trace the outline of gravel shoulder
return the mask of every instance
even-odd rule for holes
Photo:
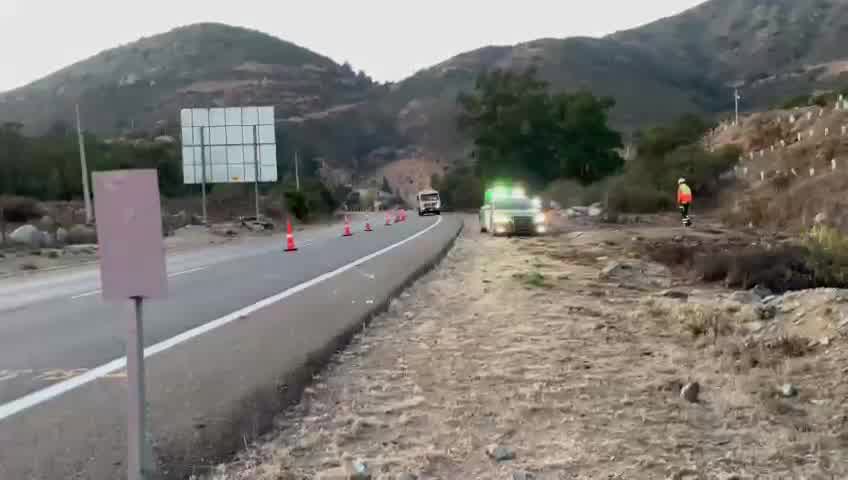
[[[640,259],[639,240],[679,234],[679,229],[590,229],[537,239],[497,239],[477,234],[472,221],[443,263],[391,304],[389,311],[375,319],[306,391],[301,402],[280,415],[275,432],[203,477],[216,480],[463,478],[621,479],[848,478],[848,388],[842,383],[848,353],[844,346],[842,295],[816,292],[809,298],[834,304],[825,317],[821,306],[808,310],[798,294],[790,301],[800,304],[765,321],[761,316],[762,307],[744,295],[678,278],[666,267]],[[830,332],[826,342],[819,339],[823,328]]]

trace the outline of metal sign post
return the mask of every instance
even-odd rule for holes
[[[128,454],[127,458],[128,474],[128,480],[141,480],[149,477],[146,473],[153,473],[153,464],[152,459],[147,453],[149,444],[146,440],[146,423],[145,372],[143,354],[143,297],[133,297],[134,309],[134,316],[129,325],[127,343],[127,365],[128,387]]]
[[[125,170],[127,171],[95,172],[94,177],[95,207],[98,213],[97,233],[100,246],[102,295],[105,301],[121,302],[132,301],[134,313],[128,324],[126,362],[128,382],[127,456],[128,480],[144,480],[153,476],[155,469],[146,420],[145,379],[143,333],[143,299],[165,298],[167,291],[167,282],[157,170]]]
[[[207,211],[206,186],[206,177],[207,179],[206,170],[205,147],[205,138],[204,129],[199,129],[200,137],[201,170],[202,207],[202,216],[204,225],[208,224]]]
[[[253,126],[254,167],[254,182],[255,204],[255,216],[257,220],[259,220],[260,214],[259,184],[260,176],[260,167],[259,169],[260,162],[259,143],[257,126]]]

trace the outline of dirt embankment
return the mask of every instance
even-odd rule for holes
[[[848,314],[848,293],[822,290],[773,297],[763,290],[736,292],[696,283],[681,271],[674,271],[643,257],[644,244],[680,234],[675,228],[589,230],[536,239],[496,239],[478,235],[472,225],[465,232],[442,266],[411,288],[363,332],[309,388],[300,404],[280,416],[278,431],[208,476],[214,480],[339,478],[621,479],[848,478],[848,389],[842,381],[848,356],[844,343]]]

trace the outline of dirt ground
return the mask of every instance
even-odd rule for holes
[[[697,284],[641,257],[641,242],[680,235],[679,228],[639,228],[574,231],[537,239],[493,238],[477,234],[473,218],[442,265],[393,302],[389,311],[374,320],[307,390],[300,404],[280,415],[277,431],[205,477],[214,480],[345,479],[349,478],[418,479],[825,479],[848,478],[848,389],[841,380],[848,371],[848,353],[844,345],[848,294],[816,291],[807,310],[798,293],[771,315],[763,315],[764,304],[749,301],[749,292],[734,293],[715,286]],[[689,382],[698,382],[700,395],[683,398],[694,389]],[[720,235],[708,229],[687,235]]]

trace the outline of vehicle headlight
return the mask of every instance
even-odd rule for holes
[[[546,222],[546,218],[545,214],[540,212],[536,214],[534,218],[534,222],[538,224],[544,223]]]
[[[496,223],[509,223],[511,219],[508,215],[502,214],[494,214],[493,218],[493,222]]]

